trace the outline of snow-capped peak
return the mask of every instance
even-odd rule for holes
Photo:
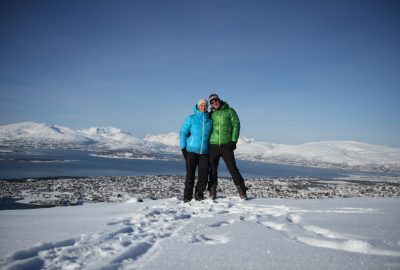
[[[108,139],[112,140],[119,141],[126,139],[127,137],[131,137],[133,136],[129,133],[118,128],[110,127],[89,127],[91,128],[80,130],[77,131],[81,133],[88,137],[95,139]]]
[[[179,145],[179,134],[177,133],[172,132],[170,133],[155,135],[149,134],[145,136],[144,140],[150,142],[162,143],[162,144],[173,147],[178,147]]]
[[[242,136],[241,138],[240,136],[240,140],[239,138],[240,143],[248,143],[248,144],[256,142],[255,141],[255,139],[253,138],[248,138],[244,136]]]
[[[129,148],[135,148],[139,146],[143,145],[143,140],[132,135],[130,133],[118,128],[112,127],[91,127],[91,128],[80,130],[78,130],[79,133],[112,149]]]
[[[32,140],[47,141],[51,142],[56,141],[65,142],[84,143],[90,140],[84,136],[83,136],[72,129],[65,127],[57,125],[51,125],[43,123],[27,122],[23,122],[21,123],[12,124],[8,125],[0,126],[0,135],[1,139],[6,141],[13,140]]]

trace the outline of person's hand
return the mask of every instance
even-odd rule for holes
[[[236,148],[236,142],[232,141],[231,141],[228,143],[231,150],[235,150]]]
[[[182,150],[182,154],[183,154],[185,160],[186,160],[187,152],[186,148],[182,149],[180,150]]]

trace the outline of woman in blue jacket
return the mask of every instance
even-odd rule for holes
[[[207,101],[203,99],[200,99],[197,105],[194,106],[194,114],[187,117],[182,127],[180,134],[180,146],[186,162],[186,178],[184,192],[184,202],[192,201],[196,167],[198,166],[198,180],[195,189],[195,200],[204,200],[204,191],[207,185],[209,166],[209,158],[208,154],[209,148],[209,140],[212,129],[212,122],[207,111],[208,107]]]

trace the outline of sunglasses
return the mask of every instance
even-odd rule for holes
[[[212,104],[219,102],[219,100],[218,99],[214,99],[209,102]]]

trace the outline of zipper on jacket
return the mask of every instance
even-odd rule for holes
[[[204,120],[204,112],[203,114],[202,129],[201,139],[201,143],[200,154],[202,154],[202,150],[204,135],[204,123],[205,125]]]
[[[221,114],[222,113],[218,112],[219,124],[219,145],[221,145],[221,128],[222,130],[221,125]]]

